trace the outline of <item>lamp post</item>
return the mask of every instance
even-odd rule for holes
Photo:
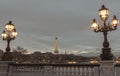
[[[101,19],[103,23],[103,24],[99,26],[99,25],[95,19],[94,18],[91,26],[91,27],[94,32],[102,32],[104,36],[104,40],[103,44],[102,53],[100,54],[101,60],[112,60],[113,58],[113,54],[111,52],[111,48],[109,47],[109,43],[107,39],[107,33],[110,31],[116,30],[119,23],[119,22],[115,15],[114,14],[113,18],[110,23],[108,22],[107,24],[106,21],[107,21],[110,14],[109,15],[109,11],[103,4],[102,7],[99,11],[98,14]]]
[[[12,56],[10,50],[10,44],[11,40],[13,40],[16,38],[17,34],[16,29],[14,24],[12,24],[12,21],[8,21],[10,22],[5,25],[5,29],[1,35],[4,41],[5,39],[7,42],[6,52],[4,54],[2,60],[5,61],[11,61],[12,60]]]

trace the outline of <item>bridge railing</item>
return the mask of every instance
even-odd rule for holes
[[[98,64],[9,64],[8,74],[6,75],[11,76],[100,76],[100,65]]]
[[[114,69],[115,71],[115,76],[120,76],[120,63],[116,64],[115,65]]]

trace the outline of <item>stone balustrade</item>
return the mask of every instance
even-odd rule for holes
[[[8,76],[100,76],[99,64],[9,64],[9,68],[10,66]]]
[[[99,63],[95,63],[91,64],[90,63],[74,64],[17,64],[13,62],[8,62],[2,61],[4,62],[0,62],[0,76],[120,76],[120,63],[116,63],[113,61],[100,61]]]
[[[116,63],[118,64],[115,64],[114,71],[115,69],[115,76],[120,76],[120,63]]]

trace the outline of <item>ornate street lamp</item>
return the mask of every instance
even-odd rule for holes
[[[10,50],[10,41],[15,39],[17,35],[16,29],[14,25],[13,23],[12,25],[12,21],[8,21],[10,22],[5,25],[5,29],[1,35],[4,41],[5,39],[7,42],[7,46],[6,51],[3,56],[2,60],[5,61],[11,61],[12,60],[12,56]]]
[[[110,31],[116,30],[119,23],[119,22],[115,15],[114,14],[113,18],[110,23],[106,23],[106,21],[107,21],[110,14],[109,15],[109,11],[103,4],[101,9],[100,9],[98,14],[101,19],[103,22],[103,24],[99,26],[99,25],[95,19],[94,18],[91,26],[91,27],[94,32],[102,32],[104,36],[104,40],[103,45],[102,52],[100,56],[101,58],[101,60],[112,60],[113,58],[113,54],[111,52],[111,48],[109,47],[109,43],[107,39],[107,33]]]

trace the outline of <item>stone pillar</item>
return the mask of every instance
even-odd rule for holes
[[[100,61],[100,76],[114,76],[115,72],[114,74],[114,61],[108,61],[110,60],[106,61]]]
[[[11,63],[14,63],[11,61],[0,61],[0,76],[8,76],[9,70],[9,66],[7,66]]]

